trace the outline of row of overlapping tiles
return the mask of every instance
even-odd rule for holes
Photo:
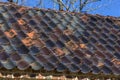
[[[111,19],[103,19],[98,16],[91,16],[80,14],[74,14],[74,17],[71,13],[61,12],[57,12],[50,10],[39,10],[27,9],[29,8],[15,6],[15,7],[11,5],[7,7],[2,5],[0,8],[0,41],[1,47],[0,45],[1,50],[0,55],[1,66],[3,66],[8,69],[13,69],[16,65],[20,70],[24,70],[30,66],[35,70],[39,70],[40,68],[44,67],[45,70],[54,70],[56,67],[57,71],[64,71],[68,69],[71,72],[77,72],[81,70],[83,73],[87,73],[91,71],[94,73],[104,72],[106,74],[114,73],[115,74],[120,74],[120,70],[119,69],[120,65],[119,61],[120,57],[119,50],[120,52],[120,45],[119,37],[120,37],[117,33],[119,32],[120,28],[119,26],[114,24]]]

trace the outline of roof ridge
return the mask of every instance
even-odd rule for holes
[[[77,14],[81,15],[79,14],[83,15],[94,16],[99,16],[101,17],[108,18],[116,19],[120,20],[119,17],[111,16],[108,15],[106,16],[98,14],[91,14],[87,13],[75,12],[68,11],[62,10],[56,10],[48,8],[49,9],[41,8],[33,7],[21,5],[11,2],[0,2],[0,5],[3,5],[7,4],[7,6],[13,6],[14,5],[15,6],[24,7],[24,8],[38,10],[39,11],[40,10],[49,11],[60,12],[65,13],[69,13],[73,15],[77,15],[75,14],[79,15]]]

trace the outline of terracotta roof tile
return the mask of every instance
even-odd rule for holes
[[[13,4],[9,3],[3,4],[0,3],[0,67],[3,67],[7,69],[12,69],[16,67],[21,70],[25,70],[29,68],[32,70],[36,70],[38,71],[44,69],[42,70],[48,71],[65,72],[69,72],[78,74],[79,72],[86,73],[98,74],[102,73],[106,75],[108,74],[119,75],[120,75],[120,41],[120,33],[119,35],[120,27],[120,22],[117,18],[113,17],[109,17],[97,15],[84,14],[80,13],[74,13],[62,11],[47,10],[31,8],[20,6]]]

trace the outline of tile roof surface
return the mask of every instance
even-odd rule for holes
[[[62,72],[67,71],[75,73],[81,72],[83,73],[87,73],[91,72],[93,74],[97,74],[102,73],[107,75],[108,74],[120,75],[120,22],[117,18],[108,16],[107,17],[98,15],[83,14],[61,11],[47,10],[32,8],[25,7],[12,4],[5,3],[0,3],[0,65],[1,69],[3,67],[9,70],[9,69],[13,69],[16,67],[20,70],[25,70],[30,67],[34,70],[39,70],[43,68],[47,71],[51,71],[55,70],[58,72]]]

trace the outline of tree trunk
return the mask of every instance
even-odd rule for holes
[[[13,0],[6,0],[9,2],[13,2]]]

